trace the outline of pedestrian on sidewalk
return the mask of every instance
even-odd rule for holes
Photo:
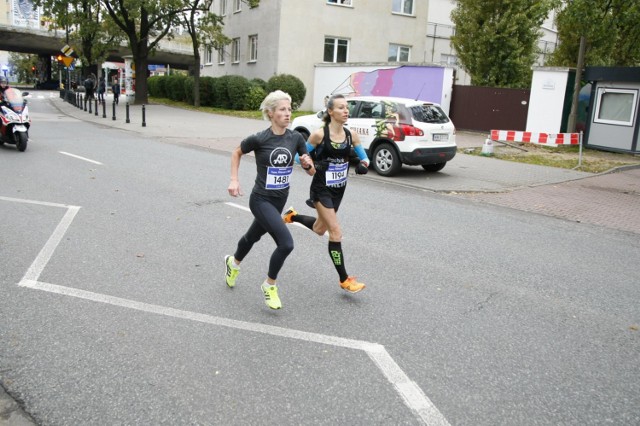
[[[104,100],[104,95],[106,91],[106,84],[105,79],[104,77],[100,77],[98,87],[98,102],[100,103],[104,103],[105,99]]]
[[[89,102],[96,99],[94,94],[96,84],[95,80],[95,76],[94,74],[90,74],[85,80],[83,84],[85,89],[84,107],[86,110],[87,104],[87,102]]]
[[[229,195],[236,197],[242,195],[238,174],[241,157],[254,151],[257,174],[249,201],[249,206],[254,218],[248,230],[239,240],[234,254],[225,257],[226,278],[227,287],[234,288],[240,270],[239,266],[255,244],[268,232],[277,245],[271,256],[266,279],[261,286],[266,305],[272,309],[280,309],[282,305],[278,293],[276,282],[279,272],[288,256],[294,248],[293,237],[282,220],[281,216],[287,201],[296,153],[306,173],[312,176],[315,172],[313,161],[308,155],[304,139],[300,134],[288,129],[291,117],[291,97],[286,93],[278,90],[267,95],[261,106],[263,118],[271,122],[270,128],[245,138],[231,154],[231,179],[228,188]]]
[[[369,160],[356,133],[351,133],[345,126],[349,116],[347,101],[343,95],[334,95],[327,101],[327,108],[323,116],[324,126],[313,133],[308,140],[307,149],[312,155],[315,150],[315,165],[317,172],[313,177],[310,190],[310,205],[318,211],[318,217],[298,214],[293,207],[289,208],[283,217],[285,223],[298,222],[322,237],[328,230],[329,234],[328,249],[329,255],[339,276],[340,287],[348,292],[355,293],[365,288],[365,284],[358,282],[356,278],[348,275],[344,262],[344,256],[341,244],[342,232],[337,216],[337,212],[345,192],[347,184],[350,154],[352,145],[361,162],[357,167],[356,173],[364,174],[368,171]]]
[[[112,88],[114,103],[117,104],[119,103],[120,87],[118,80],[115,80],[112,86]]]

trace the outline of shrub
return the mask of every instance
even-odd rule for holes
[[[241,110],[244,108],[245,100],[247,94],[249,90],[250,86],[249,80],[244,77],[240,76],[228,76],[227,85],[227,92],[230,104],[230,108],[234,110]]]
[[[161,91],[161,86],[160,88],[162,76],[152,76],[147,79],[148,91],[149,95],[153,97],[165,97],[160,94]]]
[[[267,83],[267,92],[271,92],[277,90],[281,90],[289,94],[292,99],[292,109],[297,109],[302,103],[306,95],[306,89],[302,81],[298,78],[292,75],[286,74],[272,76]]]
[[[184,78],[183,87],[183,91],[185,99],[186,102],[192,105],[194,105],[194,79],[193,77],[189,77],[185,79]]]
[[[230,109],[230,102],[227,89],[228,85],[229,76],[222,76],[214,79],[213,88],[213,106],[219,108]]]
[[[171,75],[165,78],[167,78],[166,90],[167,88],[167,97],[172,100],[177,101],[185,101],[186,99],[184,92],[184,82],[188,77],[181,75]]]
[[[262,102],[267,94],[265,90],[262,86],[256,84],[252,84],[249,88],[247,95],[245,97],[245,102],[242,110],[248,111],[252,111],[259,110]]]

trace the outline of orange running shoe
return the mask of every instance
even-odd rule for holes
[[[340,287],[346,291],[352,293],[356,293],[362,290],[366,287],[364,283],[357,282],[356,277],[350,276],[346,279],[346,280],[340,283]]]
[[[285,213],[283,216],[283,222],[288,224],[293,223],[293,217],[297,215],[298,214],[296,210],[292,207],[290,207]]]

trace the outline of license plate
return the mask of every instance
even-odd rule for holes
[[[433,134],[433,141],[436,142],[443,142],[448,141],[449,137],[449,135],[447,134]]]

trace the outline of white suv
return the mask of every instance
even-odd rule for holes
[[[427,171],[436,172],[442,169],[456,154],[455,127],[447,115],[438,104],[402,98],[386,97],[346,97],[349,108],[349,119],[346,125],[353,132],[358,134],[376,172],[384,176],[392,176],[398,173],[403,164],[410,165],[420,165]],[[322,118],[324,111],[295,118],[291,124],[291,129],[300,132],[306,138],[323,125]]]

